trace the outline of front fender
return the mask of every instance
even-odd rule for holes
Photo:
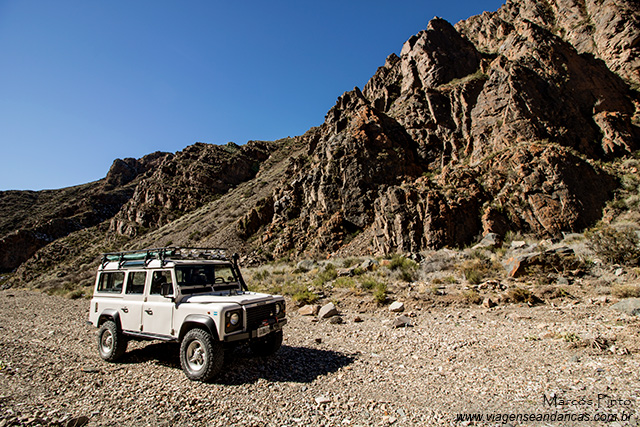
[[[179,339],[181,340],[187,332],[195,327],[207,330],[217,341],[219,338],[216,325],[214,321],[211,317],[201,314],[191,314],[186,317],[181,327],[179,335]]]

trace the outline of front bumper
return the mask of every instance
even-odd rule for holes
[[[224,336],[224,342],[232,342],[244,340],[254,339],[258,337],[258,329],[248,331]],[[274,332],[281,331],[283,326],[287,323],[287,319],[284,318],[268,325],[270,329],[269,333],[263,336],[267,336]]]

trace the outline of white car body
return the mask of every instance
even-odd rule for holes
[[[271,334],[280,334],[281,343],[282,326],[286,323],[285,301],[282,296],[247,291],[236,262],[220,256],[213,250],[198,250],[193,257],[189,249],[164,248],[160,249],[114,254],[106,254],[96,276],[94,292],[90,307],[89,322],[98,328],[106,322],[113,322],[116,330],[111,333],[124,342],[131,339],[147,340],[181,341],[191,329],[198,328],[210,334],[213,340],[224,343],[268,339]],[[114,354],[109,354],[109,359],[101,352],[105,360],[115,360]]]

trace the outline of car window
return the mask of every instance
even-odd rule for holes
[[[129,272],[127,279],[126,294],[143,294],[147,273],[148,272]]]
[[[162,288],[163,284],[168,284],[172,285],[171,271],[167,270],[162,271],[157,271],[153,272],[152,281],[150,292],[151,295],[162,295]]]
[[[121,293],[122,291],[124,280],[124,272],[104,272],[100,274],[97,291],[99,292],[116,293]]]
[[[220,266],[216,266],[215,273],[216,283],[228,283],[237,281],[235,274],[231,266],[225,265]]]

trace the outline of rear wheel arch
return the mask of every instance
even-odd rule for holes
[[[103,324],[108,321],[113,321],[120,332],[122,330],[121,325],[120,313],[116,310],[111,309],[107,309],[102,312],[98,318],[97,327],[99,327]]]

